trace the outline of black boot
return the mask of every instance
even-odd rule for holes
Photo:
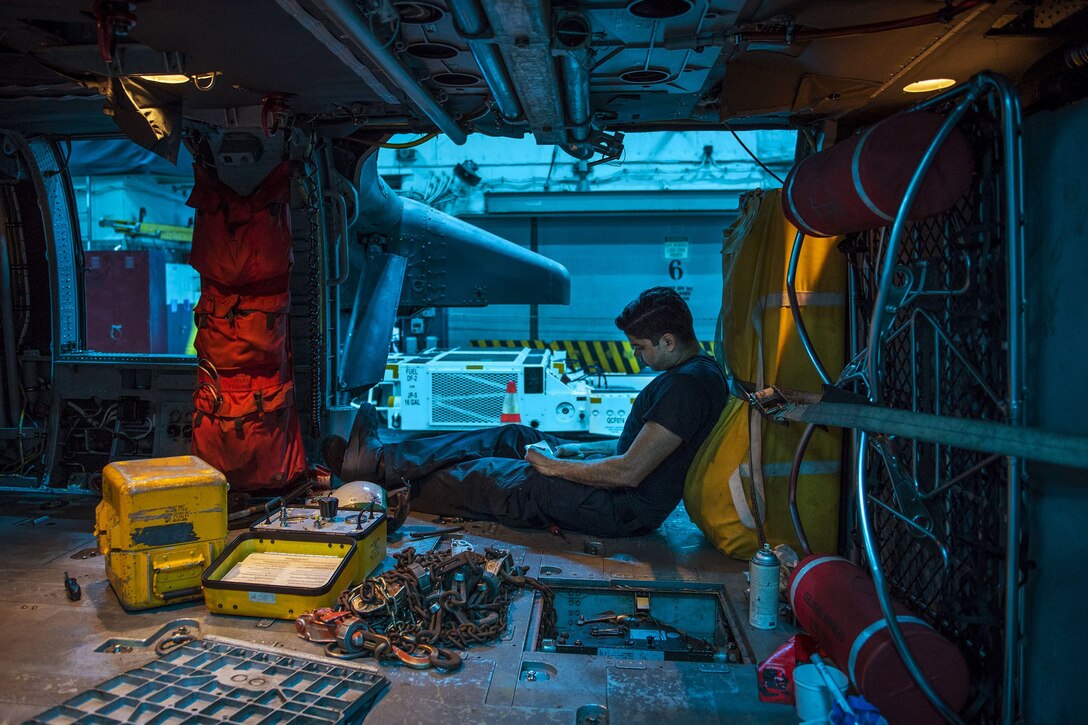
[[[323,439],[320,446],[322,457],[326,466],[334,476],[341,477],[341,474],[347,447],[347,442],[343,437],[336,435],[329,435]]]
[[[363,480],[385,485],[385,475],[383,459],[383,447],[377,432],[380,425],[376,409],[368,403],[363,403],[356,414],[350,437],[346,445],[340,477],[344,482]]]

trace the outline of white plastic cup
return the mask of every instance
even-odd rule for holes
[[[816,667],[806,663],[795,668],[793,678],[796,712],[802,722],[825,720],[833,707],[834,697],[828,688]],[[845,674],[836,668],[827,666],[827,670],[842,693],[846,692],[849,682]]]

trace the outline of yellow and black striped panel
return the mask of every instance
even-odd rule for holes
[[[547,343],[542,340],[514,340],[474,339],[469,342],[472,347],[485,348],[520,348],[525,347],[537,349],[547,348],[565,351],[573,368],[597,372],[625,374],[635,374],[640,372],[640,366],[628,341],[605,340],[564,340]],[[700,343],[704,350],[713,355],[715,347],[713,342],[704,341]]]

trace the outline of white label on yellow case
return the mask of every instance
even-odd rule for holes
[[[313,589],[327,586],[336,570],[343,560],[336,556],[315,555],[272,552],[254,552],[239,562],[224,576],[222,580],[236,583]]]

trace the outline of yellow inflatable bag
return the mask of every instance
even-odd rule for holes
[[[751,195],[736,222],[724,233],[723,246],[722,362],[732,375],[762,388],[771,384],[788,389],[818,391],[823,385],[797,334],[785,288],[790,253],[797,230],[782,215],[780,189]],[[789,473],[803,426],[768,422],[741,400],[732,398],[689,469],[683,498],[690,517],[720,551],[736,558],[749,558],[758,548],[755,516],[759,516],[771,545],[786,543],[800,550],[787,506]],[[845,258],[836,248],[838,238],[807,238],[798,267],[796,288],[805,323],[819,356],[832,377],[844,366]],[[837,541],[841,455],[841,431],[816,431],[809,444],[800,473],[796,500],[812,551],[835,551]]]

